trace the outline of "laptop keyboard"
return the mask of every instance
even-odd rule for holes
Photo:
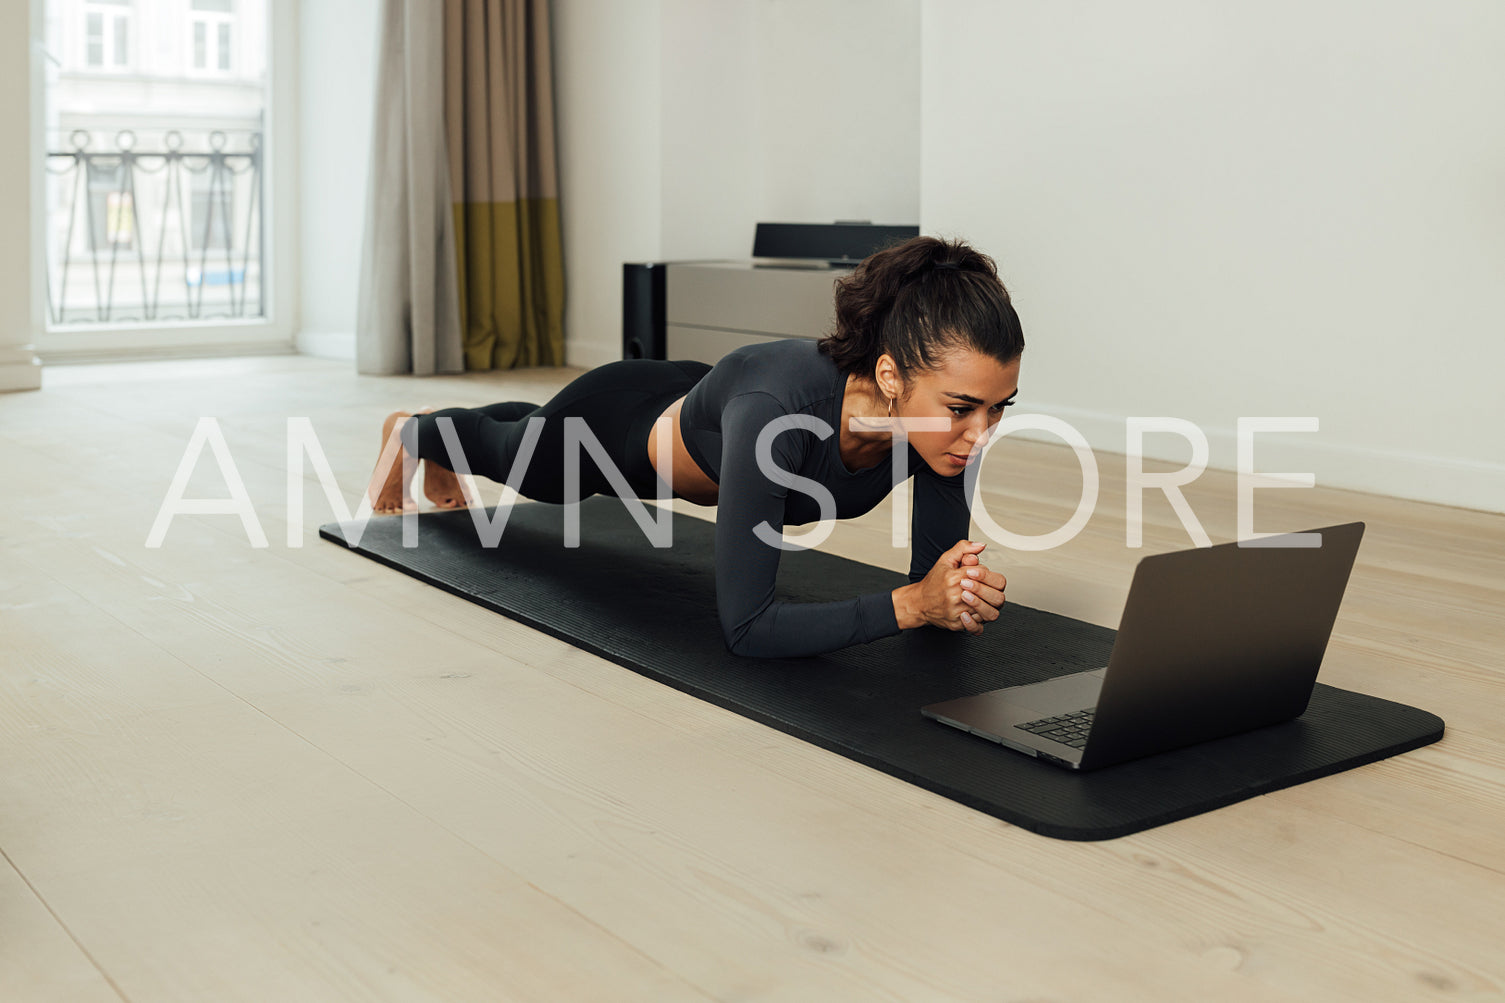
[[[1095,708],[1081,710],[1015,725],[1020,729],[1061,743],[1076,749],[1084,748],[1093,717]]]

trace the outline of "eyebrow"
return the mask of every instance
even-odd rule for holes
[[[960,393],[952,392],[944,392],[946,396],[952,397],[970,404],[982,406],[983,401],[972,396]],[[1008,403],[1018,396],[1018,388],[1004,400],[998,403],[1003,404]]]

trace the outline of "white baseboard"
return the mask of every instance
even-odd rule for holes
[[[332,332],[304,331],[297,334],[295,341],[297,351],[301,354],[330,359],[355,361],[357,348],[356,337],[353,332]],[[620,346],[603,344],[596,342],[567,342],[565,346],[566,366],[589,369],[621,358]]]
[[[98,348],[87,347],[48,348],[41,354],[46,366],[169,360],[294,354],[293,346],[287,342],[258,341],[232,342],[221,344],[196,344]]]
[[[1313,474],[1317,486],[1352,490],[1496,513],[1505,513],[1505,463],[1373,448],[1325,441],[1320,430],[1313,432],[1261,433],[1255,437],[1254,471],[1273,474]],[[1026,413],[1047,414],[1063,420],[1080,432],[1095,453],[1128,454],[1126,417],[1084,409],[1035,405]],[[1231,426],[1203,426],[1209,447],[1208,469],[1231,471],[1237,470],[1237,430]],[[1190,447],[1182,437],[1168,433],[1149,433],[1144,440],[1145,457],[1185,465],[1190,459]],[[1048,433],[1019,431],[1019,438],[1058,443],[1062,440]]]
[[[567,366],[588,369],[623,359],[621,343],[604,343],[596,341],[579,341],[565,340],[565,357]]]
[[[32,350],[32,345],[0,347],[0,392],[40,389],[42,381],[42,364]]]
[[[356,337],[354,332],[334,332],[300,331],[295,338],[296,349],[300,354],[329,359],[355,361],[356,357]]]
[[[295,340],[296,350],[301,354],[330,359],[354,361],[356,357],[356,338],[354,332],[332,332],[304,331],[298,333]],[[589,369],[622,358],[620,346],[595,342],[567,341],[565,346],[566,366]]]

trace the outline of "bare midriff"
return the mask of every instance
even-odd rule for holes
[[[671,419],[669,426],[672,430],[673,441],[672,462],[672,477],[664,477],[671,482],[675,496],[700,505],[715,505],[719,496],[719,485],[704,472],[690,454],[684,442],[679,420],[680,412],[685,398],[681,397],[664,410],[659,417]],[[658,463],[658,441],[662,424],[656,421],[648,436],[647,449],[650,462],[660,475],[665,476]]]

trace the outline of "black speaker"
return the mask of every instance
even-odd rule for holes
[[[877,225],[865,222],[840,222],[831,224],[768,223],[759,221],[756,225],[753,253],[754,258],[810,259],[827,261],[833,264],[854,264],[882,248],[919,235],[919,225]]]
[[[666,267],[664,263],[625,263],[623,267],[623,359],[655,359],[662,360],[667,358],[665,277]]]

